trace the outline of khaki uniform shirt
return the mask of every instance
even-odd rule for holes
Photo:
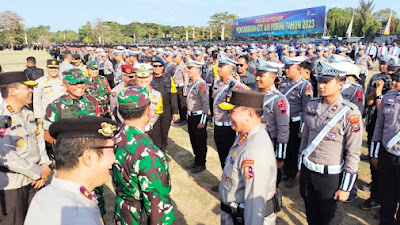
[[[187,108],[188,112],[194,112],[201,111],[201,113],[197,115],[202,114],[202,118],[200,122],[203,124],[205,124],[207,120],[206,119],[209,109],[209,98],[208,89],[206,84],[204,80],[200,77],[197,80],[188,87]]]
[[[213,91],[212,98],[213,96],[213,103],[214,121],[221,122],[230,122],[229,115],[228,117],[229,112],[220,108],[219,104],[227,101],[227,97],[231,96],[233,90],[243,90],[243,87],[242,87],[240,82],[235,79],[232,76],[229,78],[224,82],[223,83],[222,79],[217,80],[214,86]]]
[[[35,117],[36,118],[44,118],[47,106],[51,103],[56,99],[66,93],[66,89],[63,84],[62,79],[59,77],[55,78],[51,78],[47,74],[47,76],[42,77],[37,80],[38,84],[34,87],[33,100],[33,106]]]

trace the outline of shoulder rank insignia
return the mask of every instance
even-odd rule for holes
[[[10,113],[14,113],[16,111],[9,105],[6,107],[7,109]]]
[[[241,138],[238,143],[238,144],[242,144],[247,138],[248,137],[248,133],[245,133]]]
[[[83,195],[88,199],[92,201],[93,199],[93,194],[83,186],[81,186],[80,189],[80,193]]]

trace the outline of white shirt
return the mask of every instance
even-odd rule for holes
[[[24,225],[95,225],[103,225],[99,209],[92,193],[91,193],[83,186],[77,183],[57,178],[55,175],[53,177],[50,185],[40,190],[34,197],[29,207]]]
[[[376,56],[380,57],[382,55],[387,55],[388,53],[388,49],[385,45],[384,47],[379,47],[378,51],[378,55]]]
[[[394,56],[399,57],[400,51],[399,47],[395,46],[392,46],[389,50],[389,55],[393,55]]]

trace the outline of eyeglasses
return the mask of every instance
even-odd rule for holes
[[[245,65],[243,64],[236,64],[237,67],[243,67]]]
[[[163,65],[153,65],[154,68],[159,68],[163,67]]]

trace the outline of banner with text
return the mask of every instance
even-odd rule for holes
[[[324,33],[326,14],[326,9],[325,5],[320,7],[309,8],[292,11],[264,15],[233,20],[233,26],[232,33],[233,37],[265,36],[274,35],[280,35],[311,34]]]

